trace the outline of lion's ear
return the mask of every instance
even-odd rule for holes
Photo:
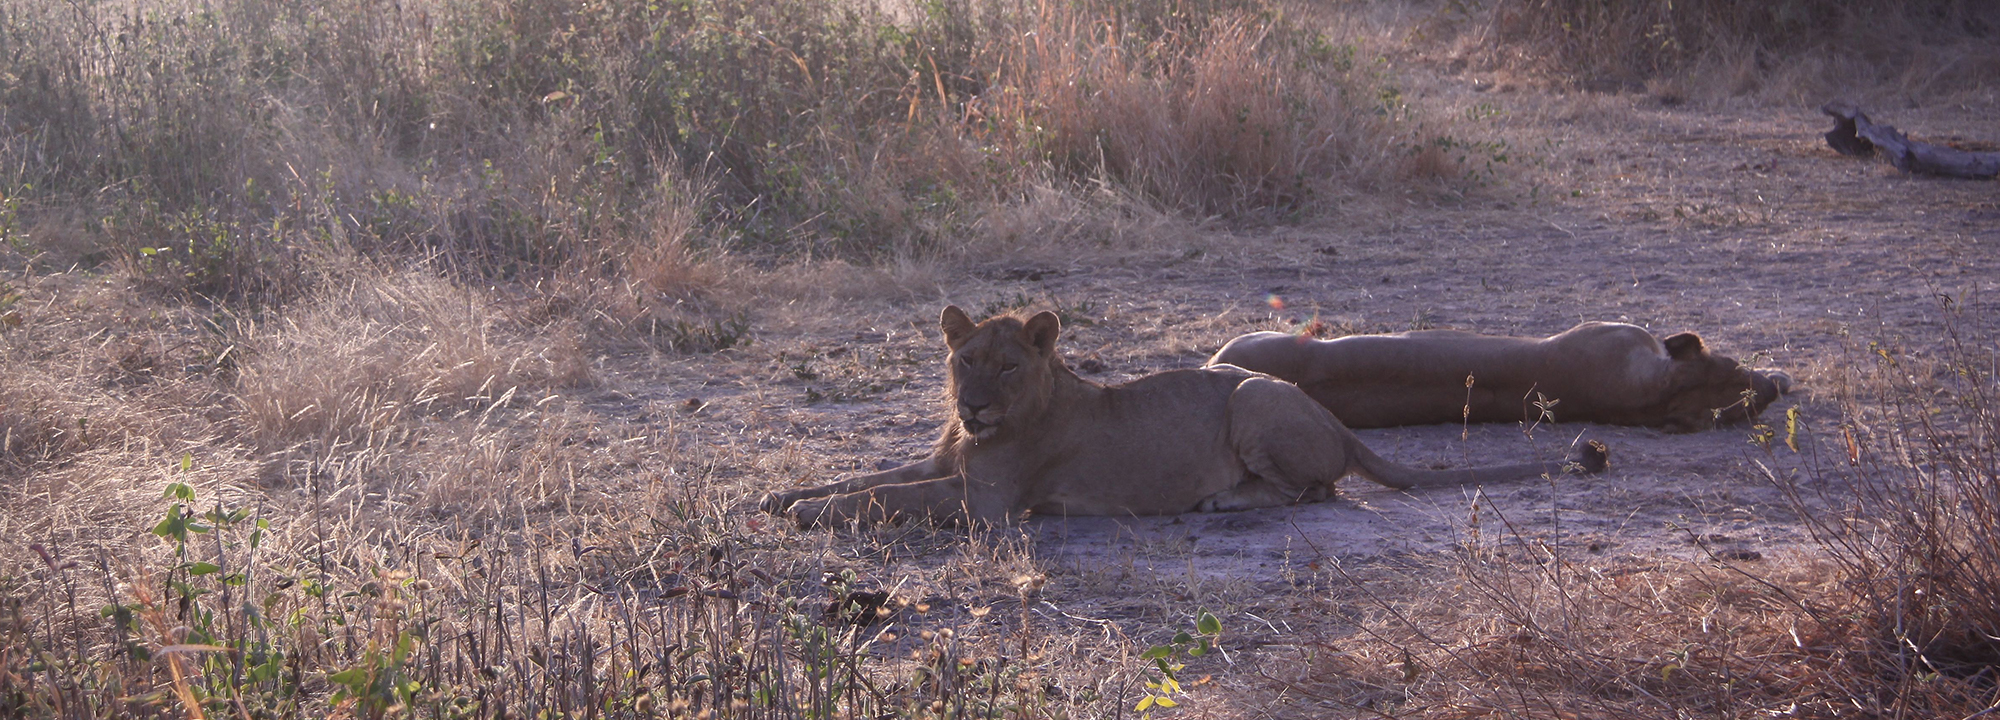
[[[1676,360],[1695,360],[1708,354],[1700,337],[1694,333],[1684,332],[1665,338],[1662,342],[1670,357]]]
[[[1024,338],[1044,356],[1052,356],[1055,351],[1055,344],[1061,329],[1061,324],[1057,314],[1044,310],[1028,320],[1023,329]]]
[[[955,349],[965,342],[969,338],[976,328],[975,324],[964,311],[955,305],[949,305],[941,312],[940,325],[945,335],[946,342],[948,347]]]

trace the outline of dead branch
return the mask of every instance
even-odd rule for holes
[[[1833,101],[1823,106],[1822,111],[1836,119],[1836,127],[1825,134],[1828,144],[1842,154],[1865,157],[1880,149],[1895,167],[1901,171],[1971,179],[1991,179],[2000,174],[2000,152],[1970,152],[1935,144],[1912,141],[1892,126],[1872,122],[1855,104],[1845,101]]]

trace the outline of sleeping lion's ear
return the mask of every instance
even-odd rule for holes
[[[955,349],[965,342],[975,330],[976,326],[963,310],[955,305],[949,305],[941,312],[940,325],[945,335],[946,343],[949,348]]]
[[[1052,356],[1055,351],[1055,344],[1061,329],[1061,324],[1057,315],[1048,311],[1042,311],[1028,320],[1023,329],[1024,338],[1044,356]]]
[[[1707,352],[1700,337],[1694,333],[1684,332],[1665,338],[1662,342],[1670,357],[1677,360],[1692,360],[1704,356]]]

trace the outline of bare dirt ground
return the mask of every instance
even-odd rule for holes
[[[1831,123],[1811,108],[1670,108],[1644,96],[1477,94],[1469,83],[1439,90],[1450,103],[1495,105],[1515,170],[1496,188],[1343,215],[1339,221],[1248,232],[1186,232],[1147,250],[1039,247],[946,281],[878,279],[883,287],[855,288],[854,300],[769,310],[751,347],[695,358],[630,359],[594,405],[604,415],[669,427],[689,453],[715,452],[715,476],[740,485],[746,516],[763,490],[916,459],[937,431],[943,349],[934,321],[944,301],[981,313],[1038,301],[1073,318],[1062,346],[1087,377],[1110,383],[1164,369],[1196,366],[1232,335],[1320,319],[1348,332],[1394,331],[1429,326],[1523,335],[1548,335],[1585,320],[1626,320],[1663,334],[1694,329],[1718,352],[1794,374],[1798,390],[1763,416],[1782,428],[1787,409],[1797,408],[1811,428],[1831,428],[1843,371],[1867,362],[1871,341],[1917,356],[1941,347],[1948,298],[1961,333],[1984,342],[1994,336],[2000,285],[2000,185],[1903,176],[1882,162],[1838,156],[1819,137]],[[1225,622],[1273,637],[1321,620],[1306,599],[1339,583],[1329,569],[1422,559],[1480,532],[1540,542],[1610,566],[1667,557],[1757,564],[1804,546],[1796,519],[1755,465],[1795,466],[1788,450],[1758,450],[1742,428],[1675,436],[1644,429],[1564,424],[1524,433],[1520,426],[1422,427],[1361,432],[1375,450],[1401,463],[1449,465],[1552,457],[1579,434],[1611,445],[1614,468],[1601,476],[1483,488],[1491,503],[1472,513],[1472,490],[1400,493],[1350,479],[1339,501],[1261,511],[1166,518],[1041,518],[999,533],[1046,582],[1036,611],[1083,633],[1105,618],[1177,623],[1196,605],[1226,609]],[[800,533],[768,524],[785,542],[824,543],[829,565],[854,569],[870,584],[951,595],[967,607],[1004,601],[1013,591],[925,589],[929,570],[965,550],[952,534],[895,548],[823,531]],[[1990,98],[1948,107],[1870,109],[1917,138],[1999,140]]]

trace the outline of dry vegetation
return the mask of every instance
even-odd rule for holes
[[[1970,340],[1921,369],[1889,353],[1853,376],[1838,428],[1774,429],[1765,467],[1819,541],[1779,567],[1744,570],[1729,557],[1608,569],[1536,543],[1498,517],[1449,557],[1327,571],[1296,588],[1320,635],[1223,660],[1206,650],[1219,629],[1199,609],[1244,603],[1243,591],[1128,573],[1116,581],[1052,572],[1024,532],[896,528],[828,535],[774,527],[744,502],[769,487],[827,471],[812,449],[853,439],[774,421],[746,401],[802,381],[808,403],[912,395],[928,356],[774,339],[886,297],[927,309],[947,277],[995,258],[1081,246],[1143,251],[1161,228],[1260,226],[1392,201],[1478,198],[1511,171],[1508,149],[1469,115],[1433,114],[1406,93],[1399,57],[1453,56],[1560,87],[1610,80],[1679,100],[1955,92],[2000,75],[1999,20],[1981,3],[1519,2],[1286,7],[1247,0],[948,0],[902,5],[819,0],[580,3],[554,0],[22,2],[0,5],[0,689],[4,717],[1096,717],[1168,712],[1184,689],[1228,687],[1276,713],[1446,717],[1969,717],[1992,708],[2000,656],[2000,480],[1993,447],[2000,425],[1990,351]],[[764,381],[649,395],[645,370],[733,362]],[[1107,619],[1070,614],[1046,597],[1151,597],[1147,608]],[[1356,17],[1383,10],[1418,30],[1402,41]],[[1052,299],[1081,330],[1100,309],[1082,298]],[[1158,339],[1179,349],[1225,329],[1198,325]],[[754,342],[782,347],[750,361],[731,354]],[[919,409],[905,435],[932,431]]]
[[[2000,15],[1989,4],[1965,0],[1871,1],[1836,3],[1790,0],[1756,3],[1733,0],[1682,0],[1674,2],[1606,3],[1583,0],[1499,0],[1472,38],[1477,52],[1500,64],[1543,71],[1559,82],[1584,88],[1645,88],[1672,102],[1694,99],[1714,100],[1749,95],[1807,104],[1832,95],[1902,99],[1974,89],[2000,70],[2000,55],[1992,40],[2000,30]]]

